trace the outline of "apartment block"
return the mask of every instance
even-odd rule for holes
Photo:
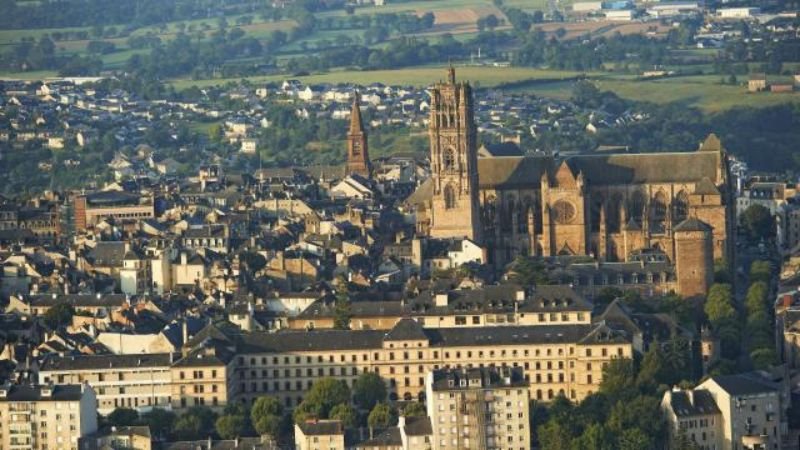
[[[785,402],[780,386],[762,378],[755,374],[739,374],[741,375],[718,376],[711,377],[692,390],[674,389],[665,393],[661,403],[668,425],[671,443],[681,436],[695,443],[702,450],[782,450],[788,430],[784,415]]]
[[[485,368],[434,370],[428,374],[426,381],[426,393],[427,407],[433,430],[433,450],[446,450],[484,449],[489,450],[528,450],[531,445],[531,433],[529,419],[529,404],[530,396],[529,383],[520,367]]]
[[[78,450],[82,439],[97,431],[97,417],[95,407],[95,395],[93,389],[85,384],[43,385],[6,385],[0,386],[0,450]]]

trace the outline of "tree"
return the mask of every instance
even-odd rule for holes
[[[409,402],[404,405],[403,410],[403,416],[408,417],[424,417],[427,415],[427,411],[424,405],[418,402]]]
[[[75,311],[71,304],[65,303],[59,303],[47,311],[44,315],[44,321],[46,325],[53,329],[70,324]]]
[[[245,417],[241,415],[223,415],[216,420],[215,424],[215,428],[217,432],[222,439],[233,439],[241,436],[246,433],[247,426],[247,422]]]
[[[582,450],[586,449],[601,450],[609,450],[616,449],[615,444],[608,430],[603,424],[594,423],[589,425],[579,437],[572,440],[571,447],[574,450]]]
[[[651,439],[641,430],[637,428],[623,431],[622,435],[618,439],[618,450],[636,450],[653,448]]]
[[[655,388],[661,379],[665,364],[659,342],[654,340],[650,345],[649,349],[645,354],[641,362],[639,372],[636,381],[638,386],[646,386],[649,388]]]
[[[745,230],[753,240],[759,240],[765,238],[773,237],[775,233],[775,226],[773,217],[768,208],[758,204],[753,204],[746,209],[742,214],[741,219],[741,223]]]
[[[139,415],[137,411],[129,408],[116,408],[108,415],[107,420],[109,425],[119,427],[136,425],[139,419]]]
[[[757,260],[759,261],[753,261],[750,267],[749,278],[750,283],[762,282],[768,284],[770,281],[772,274],[772,270],[769,261]]]
[[[266,434],[275,437],[279,432],[282,424],[283,406],[279,400],[273,397],[266,396],[264,397],[259,397],[254,403],[251,409],[251,421],[257,433],[261,435]]]
[[[665,422],[662,416],[659,408],[660,400],[654,397],[640,395],[628,401],[619,401],[612,408],[607,423],[611,431],[618,435],[629,429],[640,429],[643,433],[651,438],[655,442],[661,442],[665,432]]]
[[[350,321],[352,314],[348,290],[347,289],[347,281],[342,278],[338,284],[336,295],[334,315],[334,328],[340,330],[346,330],[350,329]]]
[[[570,450],[573,437],[566,423],[551,419],[537,429],[540,448],[548,450]]]
[[[177,419],[173,431],[174,437],[178,440],[196,440],[205,438],[214,430],[216,415],[213,411],[206,407],[200,406],[193,406]]]
[[[760,312],[766,312],[767,306],[766,301],[769,288],[767,284],[763,281],[756,281],[748,288],[745,299],[745,305],[748,315],[751,315]]]
[[[627,358],[617,358],[611,360],[603,370],[603,377],[600,386],[600,392],[609,396],[610,399],[615,400],[622,398],[635,392],[634,386],[635,378],[633,363],[631,359]]]
[[[301,404],[297,407],[294,413],[295,423],[301,422],[310,416],[319,419],[325,419],[329,417],[330,410],[336,405],[350,402],[350,391],[346,383],[342,380],[338,380],[334,378],[327,377],[318,380],[314,383],[307,393]]]
[[[369,428],[384,428],[389,426],[392,421],[392,414],[390,406],[385,403],[378,403],[370,412],[367,420]]]
[[[358,416],[354,408],[348,404],[343,403],[333,407],[329,414],[329,418],[338,420],[342,422],[344,426],[348,428],[352,428],[356,426],[358,421]]]
[[[171,411],[159,408],[154,408],[142,415],[142,422],[147,425],[148,425],[153,435],[160,438],[166,438],[171,431],[176,420],[176,414]]]
[[[177,419],[173,430],[173,435],[176,440],[195,440],[203,438],[203,434],[207,432],[208,428],[203,426],[202,420],[197,416],[189,414],[184,414]]]
[[[713,284],[710,288],[704,310],[710,322],[716,327],[719,323],[729,319],[735,319],[736,315],[736,311],[733,306],[732,301],[732,292],[731,285],[727,284]]]
[[[258,253],[254,252],[243,252],[240,256],[240,260],[245,263],[248,269],[252,272],[256,272],[260,270],[265,267],[267,262],[264,256]]]
[[[386,385],[382,378],[377,374],[373,372],[365,372],[358,377],[353,384],[353,400],[358,407],[364,410],[372,410],[376,404],[385,401],[387,396],[387,392]]]
[[[777,363],[777,355],[776,351],[772,348],[759,348],[754,350],[750,353],[750,357],[753,363],[753,365],[757,370],[761,370],[769,368]]]

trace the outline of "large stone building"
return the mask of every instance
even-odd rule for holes
[[[351,385],[362,372],[373,372],[387,380],[391,399],[425,399],[425,377],[428,372],[445,368],[520,367],[526,380],[531,383],[531,398],[547,402],[561,394],[574,401],[579,401],[598,390],[604,366],[614,358],[633,358],[633,349],[629,333],[601,324],[572,324],[540,326],[497,326],[450,328],[425,328],[415,320],[403,319],[390,330],[314,330],[306,331],[284,330],[241,334],[232,382],[239,398],[249,404],[262,395],[274,395],[290,408],[300,403],[306,392],[318,378],[333,376]]]
[[[544,256],[583,255],[610,262],[629,261],[632,255],[644,249],[656,251],[684,270],[677,278],[691,272],[692,278],[705,280],[712,267],[699,267],[697,262],[708,263],[706,256],[693,254],[692,248],[706,250],[709,243],[715,260],[728,259],[733,251],[731,235],[735,223],[733,192],[726,153],[717,137],[711,134],[696,151],[631,154],[577,155],[560,160],[549,156],[510,156],[477,158],[471,92],[468,83],[457,83],[451,68],[448,83],[435,85],[432,91],[430,121],[431,177],[406,201],[416,207],[417,230],[419,234],[442,238],[468,238],[478,240],[487,247],[490,261],[503,264],[518,255]],[[690,217],[705,224],[703,232],[692,232],[680,239],[681,224]],[[697,289],[681,294],[694,295]],[[676,264],[682,257],[687,264]]]

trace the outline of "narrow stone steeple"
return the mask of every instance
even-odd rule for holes
[[[347,136],[348,143],[347,150],[347,174],[357,174],[367,178],[371,178],[371,164],[369,159],[368,150],[367,134],[364,129],[359,105],[360,99],[360,94],[356,92],[353,99],[350,118],[350,124]]]

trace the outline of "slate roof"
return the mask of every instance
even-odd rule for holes
[[[374,448],[383,449],[387,448],[402,447],[402,438],[398,427],[390,427],[385,429],[375,431],[372,438],[363,439],[355,433],[349,433],[345,436],[347,446],[358,450]]]
[[[708,224],[700,220],[695,217],[690,217],[682,222],[675,226],[673,230],[675,232],[693,232],[697,231],[708,232],[712,231],[713,228]]]
[[[731,396],[743,396],[771,392],[776,392],[776,389],[766,383],[744,375],[727,375],[725,376],[714,376],[710,378],[715,382]]]
[[[709,392],[703,389],[696,389],[691,393],[692,399],[687,391],[676,391],[671,393],[671,405],[673,412],[679,417],[720,414],[720,411],[715,401]]]
[[[87,253],[88,258],[93,261],[93,265],[98,266],[119,267],[123,266],[124,257],[126,252],[125,247],[126,247],[125,242],[98,242],[96,246]]]
[[[713,182],[717,182],[718,154],[714,152],[696,152],[676,152],[654,153],[599,155],[581,155],[572,157],[566,160],[568,164],[575,174],[582,172],[589,184],[598,185],[612,185],[668,182],[672,183],[681,182],[697,182],[706,177]]]
[[[342,422],[338,420],[320,420],[322,421],[306,422],[297,424],[306,436],[312,435],[338,435],[344,433],[344,428]]]
[[[103,355],[91,355],[55,356],[43,360],[40,367],[40,372],[59,371],[73,371],[96,370],[116,368],[157,367],[167,367],[171,365],[169,353],[149,353],[147,354]]]
[[[114,307],[122,306],[126,300],[125,294],[103,294],[98,297],[96,294],[77,294],[57,295],[43,294],[41,295],[34,295],[26,298],[27,302],[32,306],[36,307],[47,306],[52,307],[62,303],[67,303],[77,308]]]
[[[261,438],[246,437],[235,440],[211,440],[185,441],[181,441],[164,443],[160,445],[160,450],[195,450],[199,449],[206,450],[269,450],[278,449],[274,444],[262,442]]]
[[[52,386],[52,392],[50,396],[42,396],[42,389],[48,387],[39,385],[13,385],[6,387],[7,391],[5,397],[0,397],[0,402],[7,401],[11,402],[32,401],[80,401],[82,394],[82,386],[78,384],[73,384],[69,385],[60,385]]]
[[[423,329],[430,346],[489,346],[531,343],[574,343],[580,341],[587,344],[617,342],[628,342],[627,336],[617,330],[589,325],[550,325],[545,327],[539,326],[508,326]],[[255,332],[242,335],[240,353],[281,353],[307,351],[344,350],[361,350],[382,348],[386,332],[379,330],[335,330],[327,329],[306,331],[292,330],[285,330],[274,332]]]
[[[384,341],[396,341],[419,340],[427,340],[427,336],[422,327],[417,321],[407,318],[403,318],[384,336]]]
[[[405,417],[405,430],[407,435],[416,436],[433,435],[432,425],[428,417]]]
[[[548,156],[521,156],[517,157],[491,158],[478,158],[479,187],[484,188],[508,188],[530,186],[537,186],[543,174],[553,170],[553,158]]]
[[[480,150],[483,150],[493,157],[523,156],[523,152],[515,142],[504,142],[502,143],[487,143],[483,145]]]

